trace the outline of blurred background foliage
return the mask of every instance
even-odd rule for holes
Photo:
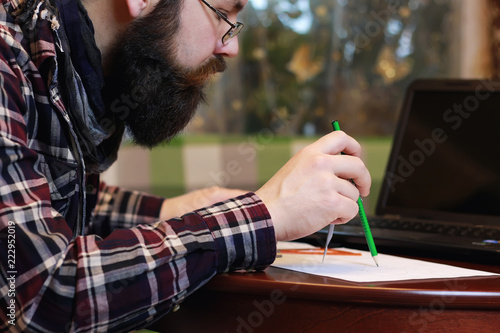
[[[344,130],[355,136],[392,136],[405,89],[412,80],[421,77],[456,77],[458,73],[458,26],[460,22],[460,8],[462,0],[250,0],[238,19],[246,25],[239,38],[240,53],[237,57],[228,61],[229,68],[212,83],[207,92],[207,104],[202,106],[187,130],[192,133],[243,134],[257,133],[265,129],[284,136],[315,136],[331,131],[331,120],[336,119],[340,121]]]

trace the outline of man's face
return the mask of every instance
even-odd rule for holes
[[[181,65],[189,68],[193,68],[206,61],[213,55],[220,55],[224,57],[235,57],[238,52],[238,41],[236,37],[224,46],[221,40],[224,35],[229,29],[230,25],[223,20],[212,10],[199,0],[183,0],[183,7],[180,17],[180,26],[177,37],[178,46],[177,53],[177,59]],[[211,5],[220,12],[227,16],[228,20],[233,23],[237,21],[237,15],[243,8],[246,4],[248,0],[205,0]]]
[[[115,117],[123,120],[136,143],[150,148],[171,139],[185,127],[192,118],[199,103],[204,100],[203,88],[212,76],[226,68],[224,57],[234,57],[238,51],[237,37],[230,41],[227,45],[223,45],[221,39],[230,26],[199,0],[161,0],[153,10],[143,17],[136,19],[121,36],[114,50],[113,62],[110,73],[106,80],[106,84],[103,95],[108,108],[113,112]],[[213,0],[212,5],[235,21],[237,12],[242,8],[233,0]]]

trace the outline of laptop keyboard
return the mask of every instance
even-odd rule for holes
[[[372,228],[409,231],[439,235],[452,236],[459,236],[463,237],[496,240],[500,240],[500,228],[495,228],[488,226],[468,226],[443,223],[439,223],[435,222],[431,223],[420,221],[404,220],[373,217],[369,219],[370,227]],[[355,219],[348,223],[353,226],[361,226],[361,223],[359,219]]]

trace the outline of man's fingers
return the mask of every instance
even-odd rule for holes
[[[361,146],[356,140],[346,134],[342,131],[334,131],[324,136],[317,141],[314,144],[321,153],[326,154],[333,157],[334,162],[331,164],[336,168],[333,171],[337,176],[346,179],[352,179],[358,188],[362,196],[368,196],[371,183],[371,178],[369,173],[362,161],[358,158],[361,156]],[[345,153],[340,160],[336,157],[341,155],[339,153]]]
[[[366,196],[369,194],[371,183],[371,177],[363,162],[359,158],[347,155],[338,155],[330,157],[332,160],[333,172],[336,176],[348,180],[352,180],[362,196]]]
[[[343,197],[339,198],[338,208],[337,212],[338,212],[337,218],[331,223],[338,224],[340,224],[345,223],[349,221],[357,215],[359,208],[357,204],[357,200],[353,200],[350,198],[345,196],[341,196]]]
[[[325,154],[334,155],[342,153],[353,156],[360,157],[361,155],[361,147],[359,143],[354,139],[342,131],[335,131],[325,135],[321,138],[315,143],[319,146],[319,150]]]
[[[350,180],[344,179],[339,179],[338,181],[338,185],[336,190],[340,196],[350,199],[352,201],[357,201],[360,195],[360,193],[358,189]]]

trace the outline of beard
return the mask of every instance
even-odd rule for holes
[[[135,20],[122,34],[114,48],[111,67],[103,92],[103,96],[107,109],[114,113],[115,119],[123,120],[135,143],[151,149],[161,143],[168,142],[184,129],[193,117],[199,104],[205,101],[204,88],[213,74],[226,70],[226,64],[223,56],[216,56],[194,69],[184,69],[175,62],[176,46],[175,38],[179,25],[179,14],[179,9],[173,8],[183,1],[173,1],[161,1],[153,11],[143,18]]]

